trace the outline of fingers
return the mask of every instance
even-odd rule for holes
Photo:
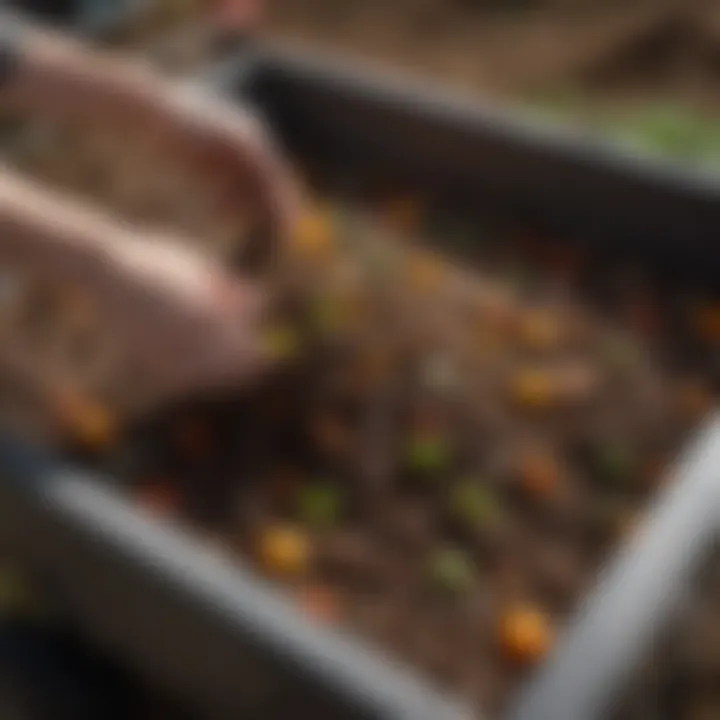
[[[203,352],[199,352],[188,372],[188,391],[201,390],[236,389],[260,373],[265,365],[261,343],[261,329],[269,303],[267,294],[251,283],[229,283],[221,288],[216,296],[218,307],[214,314],[214,322],[206,326],[207,342]]]
[[[126,334],[137,339],[137,374],[144,376],[146,389],[142,407],[151,407],[197,394],[208,392],[237,390],[262,372],[264,365],[260,344],[261,327],[269,299],[261,287],[249,281],[235,280],[198,257],[167,242],[157,242],[149,255],[142,252],[144,248],[138,247],[140,265],[131,262],[126,265],[145,288],[142,294],[146,300],[124,319],[122,323],[133,325]]]
[[[28,36],[24,42],[22,70],[14,79],[12,88],[6,90],[4,98],[25,110],[38,112],[47,117],[65,117],[84,125],[91,124],[117,128],[123,132],[129,127],[155,138],[158,145],[205,166],[204,174],[210,182],[217,181],[223,188],[221,192],[234,207],[240,205],[243,211],[255,209],[280,236],[287,232],[293,210],[290,174],[262,124],[248,112],[199,90],[179,87],[143,65],[109,57],[74,44],[45,38]],[[263,4],[257,0],[221,0],[225,10],[236,22],[249,18]]]
[[[112,218],[48,192],[37,186],[6,176],[0,178],[0,227],[4,232],[0,256],[32,272],[38,264],[45,280],[66,288],[87,292],[95,301],[99,319],[97,341],[101,344],[109,338],[133,356],[134,376],[126,377],[124,383],[138,379],[150,404],[206,390],[239,387],[262,367],[258,344],[259,326],[268,300],[256,284],[234,280],[222,270],[172,237],[145,233],[115,224]],[[45,332],[37,357],[49,358],[54,335]],[[86,371],[74,358],[68,370],[80,384]],[[56,342],[69,342],[66,332]]]
[[[217,187],[222,212],[247,213],[273,236],[282,240],[290,234],[297,212],[299,195],[289,168],[266,127],[257,116],[219,98],[209,96],[196,88],[184,88],[182,92],[178,91],[171,101],[176,109],[178,124],[185,129],[181,136],[195,138],[186,149],[189,158],[200,174]]]
[[[10,96],[23,110],[39,112],[47,117],[69,118],[81,125],[113,127],[123,131],[132,126],[138,134],[152,137],[158,147],[193,164],[208,183],[218,188],[221,202],[253,216],[281,237],[288,232],[293,212],[288,170],[261,123],[248,112],[198,89],[180,87],[144,67],[109,58],[72,45],[35,43],[27,43],[21,72],[16,76]]]

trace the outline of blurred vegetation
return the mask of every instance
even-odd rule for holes
[[[522,106],[528,116],[578,127],[595,136],[614,141],[627,148],[651,155],[689,162],[710,169],[720,171],[720,123],[711,114],[678,104],[664,103],[608,108],[597,108],[576,95],[569,93],[530,101]]]

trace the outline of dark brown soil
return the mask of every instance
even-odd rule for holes
[[[285,298],[266,339],[279,369],[268,381],[247,396],[177,408],[148,426],[131,429],[121,442],[82,403],[66,408],[54,426],[72,452],[120,477],[141,509],[189,524],[221,551],[253,566],[318,622],[347,627],[481,708],[497,710],[548,652],[602,563],[631,535],[686,434],[715,402],[715,353],[720,337],[720,310],[712,299],[674,292],[613,263],[609,265],[535,229],[430,211],[412,199],[344,204],[332,197],[314,201],[274,282]],[[163,180],[150,190],[147,157],[131,159],[104,144],[62,134],[46,136],[47,145],[8,154],[27,171],[144,220],[157,216],[192,228],[209,222],[204,242],[216,242],[212,214],[177,215],[190,208],[183,187]],[[472,273],[420,247],[420,241],[449,241],[457,235],[473,250]],[[109,153],[116,171],[98,182],[92,151]],[[56,323],[62,320],[62,292],[50,310],[38,311]],[[165,194],[174,201],[154,206],[142,201]],[[52,372],[55,356],[42,353]]]
[[[282,299],[266,339],[278,372],[246,396],[176,408],[145,426],[114,434],[90,402],[69,404],[48,423],[70,452],[117,475],[144,511],[187,524],[223,552],[258,569],[316,622],[348,628],[483,709],[498,709],[548,652],[602,564],[631,536],[685,437],[717,400],[720,304],[697,289],[672,288],[632,268],[505,219],[463,217],[407,197],[344,202],[323,192],[330,182],[313,189],[308,211],[273,281]],[[137,221],[168,223],[188,229],[222,259],[243,236],[187,185],[171,165],[160,165],[148,147],[136,155],[115,141],[37,124],[8,135],[5,157],[31,174],[116,209]],[[65,305],[67,289],[57,288],[49,303],[33,304],[42,293],[30,286],[36,328],[49,319],[34,355],[43,358],[50,378],[57,378],[58,358],[42,342],[66,319],[92,312],[92,305]],[[421,247],[426,241],[447,245],[459,239],[471,254],[471,271]],[[125,379],[121,392],[139,392],[136,378]],[[98,337],[113,331],[96,318]],[[0,410],[24,409],[3,401]]]
[[[475,255],[476,273],[461,286],[457,269],[416,248],[392,250],[402,231],[337,204],[331,216],[319,215],[299,244],[295,278],[303,277],[303,301],[293,305],[295,346],[285,347],[287,366],[269,384],[243,400],[175,410],[137,439],[136,452],[148,459],[127,476],[137,501],[152,512],[188,519],[228,554],[238,556],[272,580],[315,621],[349,628],[484,710],[500,711],[508,697],[546,655],[599,568],[642,522],[644,504],[658,489],[669,460],[712,401],[712,359],[717,338],[710,304],[693,309],[692,295],[657,293],[632,273],[603,267],[599,259],[566,265],[568,246],[519,236],[501,225]],[[360,271],[360,295],[347,302],[355,271]],[[542,368],[530,386],[519,380],[528,368]]]

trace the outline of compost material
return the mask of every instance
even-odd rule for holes
[[[497,711],[548,652],[602,564],[633,534],[679,448],[715,402],[720,318],[718,299],[699,290],[676,287],[624,260],[610,258],[504,219],[461,214],[425,198],[382,193],[340,198],[329,189],[348,184],[324,178],[307,183],[306,209],[290,242],[264,271],[276,301],[263,341],[275,369],[267,381],[238,397],[208,398],[172,409],[139,425],[127,426],[108,399],[77,377],[77,338],[91,358],[111,334],[90,301],[63,288],[40,288],[21,279],[21,290],[3,299],[10,337],[34,330],[35,352],[60,390],[36,405],[27,402],[9,370],[4,374],[3,415],[75,457],[114,476],[141,510],[162,521],[183,523],[209,545],[266,575],[313,622],[347,629],[487,711]],[[129,152],[112,138],[16,119],[5,128],[5,159],[31,175],[107,207],[138,224],[180,228],[208,253],[247,272],[249,233],[241,218],[223,216],[190,175],[154,155],[153,145]],[[114,397],[142,391],[138,378],[123,378]],[[464,249],[464,267],[430,247]]]

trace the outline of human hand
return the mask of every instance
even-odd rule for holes
[[[264,236],[281,242],[291,230],[296,212],[296,194],[291,174],[263,124],[249,110],[215,96],[202,88],[178,85],[140,62],[117,58],[49,34],[27,31],[19,34],[16,47],[18,58],[0,93],[3,103],[24,113],[37,114],[47,121],[60,120],[84,128],[113,131],[131,151],[134,140],[142,142],[149,139],[154,148],[190,169],[200,186],[218,199],[224,214],[229,210],[254,223]]]
[[[49,380],[81,386],[85,384],[137,410],[203,390],[238,387],[261,372],[263,365],[260,342],[266,297],[259,282],[231,277],[221,266],[214,264],[185,239],[133,227],[58,193],[5,171],[0,176],[0,264],[26,278],[30,292],[20,294],[16,312],[9,312],[10,324],[0,355],[19,351],[18,361],[33,367],[37,383]],[[24,343],[38,313],[30,312],[30,324],[22,319],[34,300],[33,289],[49,288],[57,299],[46,303],[38,345],[31,347]],[[73,317],[64,317],[64,297],[84,297],[81,328],[82,346],[91,350],[79,358],[71,351],[76,330]]]
[[[261,339],[267,296],[259,283],[235,278],[194,251],[188,245],[168,236],[118,237],[107,247],[108,279],[98,297],[103,323],[112,329],[116,346],[125,348],[125,370],[133,378],[141,380],[142,396],[133,401],[142,409],[185,396],[224,389],[231,390],[250,382],[262,372],[264,366]]]

